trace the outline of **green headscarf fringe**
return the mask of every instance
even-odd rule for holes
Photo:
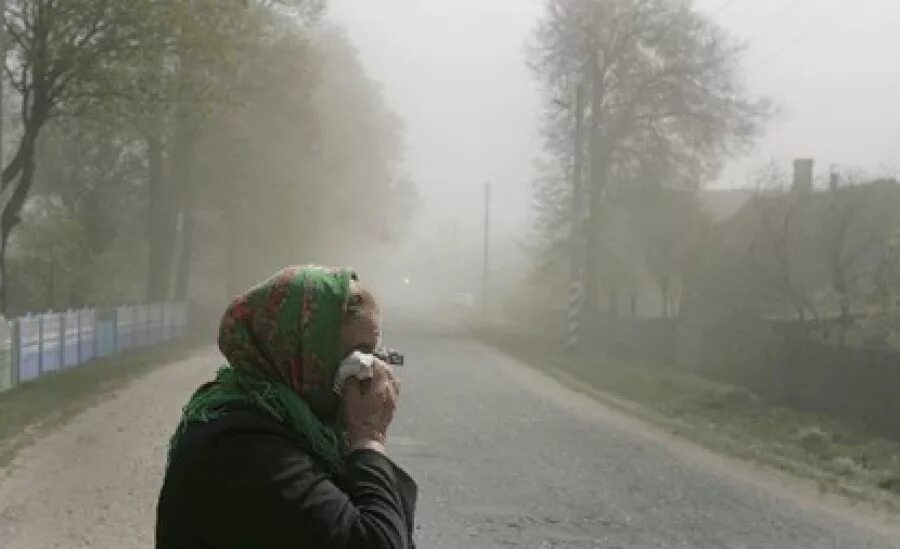
[[[168,457],[170,463],[174,452],[189,425],[196,423],[207,423],[222,416],[227,406],[233,404],[249,404],[264,410],[274,418],[307,438],[313,452],[323,460],[333,473],[343,472],[345,445],[343,430],[337,426],[326,424],[319,420],[305,401],[284,383],[265,379],[243,370],[237,370],[227,365],[220,368],[213,383],[197,391],[184,408],[181,420],[175,432],[170,439]]]

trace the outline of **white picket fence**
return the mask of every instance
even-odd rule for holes
[[[80,366],[97,358],[107,357],[134,349],[146,348],[181,338],[186,332],[188,320],[188,305],[184,303],[155,303],[153,304],[126,305],[110,309],[86,309],[62,312],[50,312],[22,317],[8,321],[0,321],[0,392],[48,374]]]

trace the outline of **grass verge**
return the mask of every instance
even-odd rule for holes
[[[534,333],[504,329],[478,332],[478,337],[486,343],[546,373],[569,387],[662,427],[668,431],[726,455],[771,466],[799,477],[815,481],[822,491],[841,495],[895,512],[900,512],[900,442],[882,437],[862,425],[846,420],[772,406],[745,389],[720,383],[673,368],[644,362],[615,359],[600,354],[571,358],[560,353],[558,344],[550,344]]]
[[[114,391],[158,367],[167,363],[186,357],[196,346],[186,343],[179,343],[97,360],[78,367],[52,374],[24,384],[0,394],[0,467],[7,466],[17,451],[66,421],[81,411],[100,402]]]

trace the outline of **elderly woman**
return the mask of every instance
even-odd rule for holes
[[[183,417],[171,441],[168,466],[157,509],[156,547],[163,549],[202,548],[215,549],[236,548],[412,548],[416,484],[385,455],[386,434],[396,405],[398,387],[388,365],[376,360],[373,379],[361,382],[351,376],[337,396],[333,384],[340,361],[353,351],[371,352],[380,341],[379,314],[376,302],[349,271],[310,267],[288,268],[233,301],[221,321],[218,345],[228,364],[219,370],[215,380],[199,388],[184,408]]]

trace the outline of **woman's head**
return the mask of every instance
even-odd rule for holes
[[[261,377],[286,384],[309,403],[316,413],[329,420],[337,410],[337,401],[330,387],[341,359],[354,349],[365,349],[376,346],[380,335],[377,304],[371,293],[361,287],[351,270],[296,266],[286,268],[234,300],[224,314],[219,331],[219,348],[233,368],[251,372]]]

